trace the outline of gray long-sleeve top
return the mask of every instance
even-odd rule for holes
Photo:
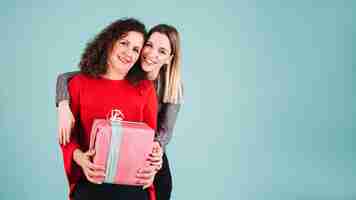
[[[164,150],[166,146],[170,141],[172,137],[173,133],[173,129],[175,125],[178,113],[180,109],[181,104],[164,103],[162,100],[162,90],[159,86],[159,80],[156,80],[156,89],[157,95],[159,99],[158,107],[157,126],[157,131],[155,135],[155,140],[159,142]],[[68,89],[68,83],[72,77],[81,72],[77,71],[69,72],[61,74],[57,77],[56,92],[56,107],[60,101],[66,100],[70,100]]]

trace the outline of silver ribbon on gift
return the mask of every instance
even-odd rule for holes
[[[122,133],[121,121],[122,121],[124,117],[123,113],[119,110],[117,109],[113,109],[110,114],[110,118],[109,116],[107,116],[107,120],[109,117],[110,124],[111,122],[112,132],[110,146],[108,155],[107,160],[105,181],[103,182],[110,183],[114,183],[116,174],[117,172],[117,166],[119,158],[119,152],[121,143]]]

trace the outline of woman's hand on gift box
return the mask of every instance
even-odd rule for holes
[[[64,100],[60,102],[58,106],[58,135],[59,143],[63,145],[66,145],[70,140],[71,129],[74,127],[75,121],[74,117],[71,111],[68,100]]]
[[[149,187],[149,186],[153,184],[154,179],[156,172],[157,174],[156,167],[149,165],[149,163],[146,163],[148,164],[144,167],[138,170],[136,177],[137,179],[137,184],[142,185],[144,190],[145,189]]]
[[[103,181],[105,177],[105,167],[92,163],[92,157],[94,156],[95,152],[94,150],[88,150],[88,151],[84,153],[81,150],[77,149],[73,152],[74,159],[76,162],[82,169],[88,181],[93,182],[91,183],[101,184]]]
[[[136,177],[138,178],[138,184],[143,185],[143,189],[145,189],[151,185],[152,185],[155,176],[157,172],[161,169],[163,161],[162,158],[163,154],[163,150],[158,142],[154,142],[152,150],[147,159],[146,166],[140,169],[138,172]]]
[[[148,156],[147,161],[149,161],[149,165],[154,166],[156,171],[159,171],[161,169],[163,161],[162,157],[163,155],[163,151],[159,143],[160,142],[154,142],[152,151],[150,155]]]

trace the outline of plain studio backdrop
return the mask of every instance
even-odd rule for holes
[[[167,149],[173,175],[173,200],[207,199],[278,200],[331,200],[356,199],[356,144],[355,127],[356,99],[356,80],[354,52],[356,27],[354,23],[356,6],[353,0],[304,0],[294,1],[268,0],[194,1],[190,0],[166,1],[1,1],[0,62],[1,69],[0,112],[0,183],[0,200],[22,199],[27,200],[66,200],[68,190],[59,146],[57,140],[57,118],[54,100],[56,78],[59,73],[75,70],[86,43],[107,25],[118,18],[133,17],[140,19],[149,27],[159,23],[167,23],[176,26],[182,37],[183,62],[182,69],[185,90],[185,100],[179,115],[173,138]]]

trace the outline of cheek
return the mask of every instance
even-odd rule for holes
[[[146,66],[144,62],[140,62],[141,66],[142,69],[146,72],[150,71],[149,70],[149,67],[147,65]]]
[[[167,63],[167,62],[169,58],[169,56],[163,56],[165,57],[161,57],[159,61],[160,61],[160,65],[162,65],[166,63]]]
[[[143,48],[142,53],[141,53],[143,57],[145,57],[143,56],[149,57],[152,52],[152,50],[147,47],[145,48]]]
[[[117,45],[115,46],[114,46],[111,52],[112,55],[118,54],[121,50],[121,48]]]
[[[110,54],[109,57],[108,61],[109,60],[111,62],[115,62],[116,60],[116,56],[115,58],[114,54]]]

